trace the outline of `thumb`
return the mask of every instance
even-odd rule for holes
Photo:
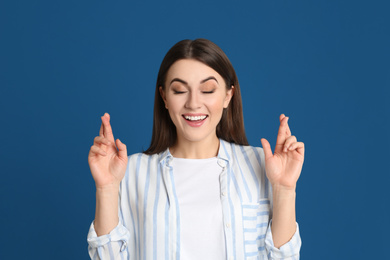
[[[265,138],[262,138],[261,141],[263,148],[265,156],[265,160],[266,160],[272,157],[273,155],[270,144]]]
[[[127,157],[127,149],[126,145],[122,143],[118,138],[116,141],[116,143],[118,150],[118,154],[120,159],[126,159]]]

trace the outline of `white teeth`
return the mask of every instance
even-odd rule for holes
[[[184,115],[185,119],[192,121],[197,121],[202,120],[206,118],[206,116],[185,116]]]

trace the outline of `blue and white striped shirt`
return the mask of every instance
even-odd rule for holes
[[[148,155],[140,153],[129,156],[128,165],[125,176],[121,183],[119,195],[119,225],[109,234],[97,237],[92,223],[88,234],[89,252],[91,259],[151,259],[180,260],[180,211],[173,178],[173,169],[171,163],[173,158],[168,149],[160,154]],[[272,193],[270,184],[265,174],[264,155],[262,148],[232,144],[220,139],[220,145],[217,157],[218,163],[223,169],[220,176],[221,200],[225,233],[227,259],[293,259],[298,260],[301,243],[298,225],[295,233],[290,241],[278,249],[273,244],[271,229],[272,207]]]

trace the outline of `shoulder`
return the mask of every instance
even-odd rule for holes
[[[125,183],[130,183],[134,184],[139,182],[137,180],[145,180],[149,174],[157,173],[160,168],[161,162],[163,162],[163,158],[162,153],[158,154],[149,155],[144,153],[136,153],[128,156],[128,162],[124,180]]]
[[[235,161],[241,161],[243,160],[251,162],[256,162],[262,164],[260,163],[264,161],[264,153],[263,149],[264,148],[247,145],[243,145],[232,143],[226,142],[228,141],[221,140],[221,148],[220,150],[221,154],[225,154],[227,158],[227,159]]]
[[[149,163],[157,164],[166,156],[166,152],[161,152],[161,153],[149,155],[150,154],[140,153],[136,153],[128,156],[128,166],[133,166],[133,167],[138,165],[138,166],[142,165],[151,164]]]
[[[152,155],[148,155],[143,153],[136,153],[129,155],[128,158],[129,163],[130,161],[132,162],[142,159],[146,159],[150,156]]]

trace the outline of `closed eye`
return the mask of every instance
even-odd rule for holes
[[[211,94],[215,92],[214,90],[210,91],[204,91],[201,93],[207,94]]]
[[[173,90],[174,94],[182,94],[187,92],[185,91],[178,91],[174,90],[174,92]]]

